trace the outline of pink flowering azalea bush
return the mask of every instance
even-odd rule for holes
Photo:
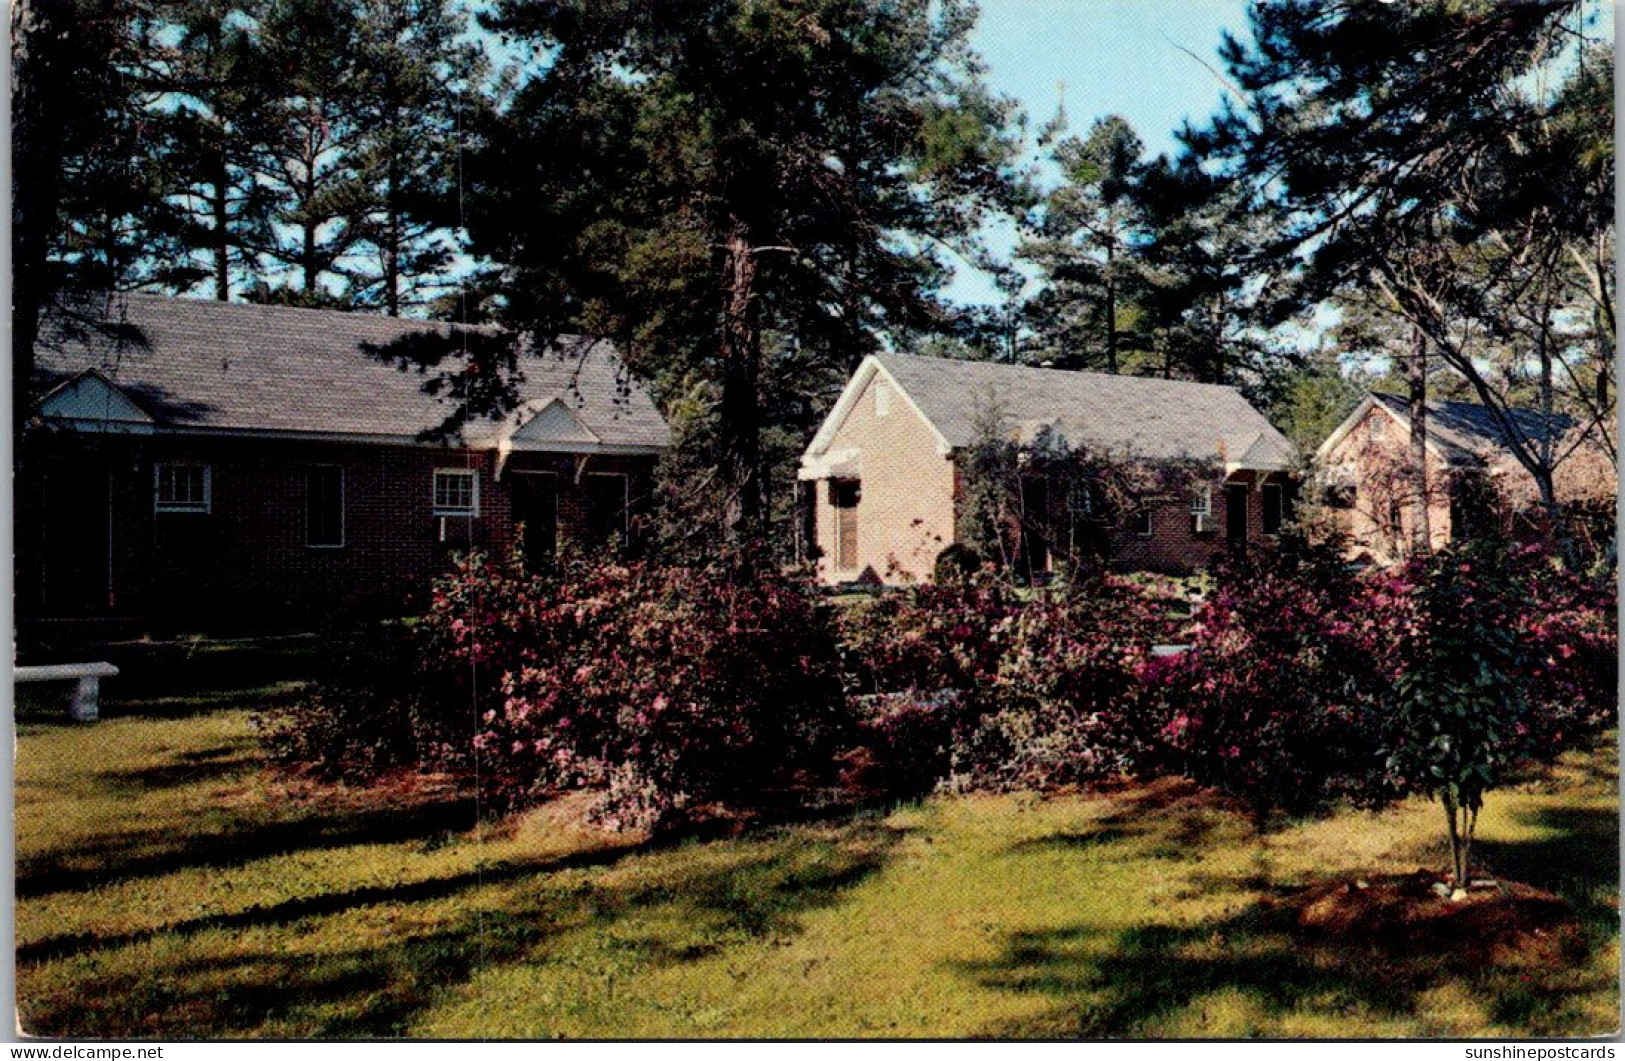
[[[1539,550],[1525,547],[1508,558],[1523,571],[1516,605],[1512,610],[1514,626],[1523,649],[1522,681],[1531,707],[1523,722],[1529,744],[1557,752],[1617,723],[1618,668],[1617,605],[1616,584],[1611,580],[1586,579],[1545,563]]]
[[[1027,597],[991,571],[906,590],[863,604],[844,618],[841,630],[850,687],[860,694],[860,737],[888,770],[915,792],[946,781],[956,788],[1050,787],[1118,774],[1134,767],[1143,743],[1137,674],[1166,630],[1162,606],[1125,581],[1094,574]]]
[[[1258,811],[1308,812],[1343,801],[1372,805],[1420,791],[1472,808],[1521,761],[1549,756],[1614,724],[1617,655],[1612,588],[1557,571],[1533,551],[1456,546],[1424,563],[1358,574],[1343,564],[1335,545],[1313,546],[1290,538],[1219,566],[1210,596],[1179,626],[1168,601],[1115,576],[1088,572],[1042,590],[1021,590],[989,571],[889,593],[836,611],[807,584],[757,564],[572,563],[545,575],[527,573],[519,559],[468,555],[435,584],[431,607],[416,626],[359,643],[313,697],[262,720],[264,741],[275,759],[331,777],[364,778],[397,767],[452,770],[477,778],[493,805],[515,807],[569,788],[597,791],[601,819],[617,827],[664,828],[718,807],[800,800],[840,777],[854,790],[913,795],[934,789],[1047,789],[1130,775],[1180,774],[1247,799]],[[1157,655],[1155,645],[1188,644],[1184,654]]]
[[[1242,797],[1259,811],[1305,812],[1342,798],[1370,804],[1394,794],[1385,767],[1379,691],[1391,677],[1385,668],[1395,624],[1404,614],[1377,603],[1332,547],[1290,541],[1281,548],[1258,550],[1218,566],[1212,597],[1196,612],[1185,636],[1189,652],[1150,663],[1142,672],[1160,728],[1159,767]]]
[[[602,818],[613,827],[658,828],[674,823],[706,804],[754,802],[791,784],[799,773],[827,768],[843,716],[839,672],[830,624],[805,587],[768,571],[745,572],[724,563],[695,567],[605,563],[568,567],[556,577],[536,578],[474,557],[438,585],[433,607],[423,623],[431,658],[448,673],[465,673],[471,697],[481,706],[475,747],[484,780],[503,801],[514,805],[568,787],[591,787],[603,793]]]
[[[298,699],[279,702],[253,719],[261,744],[272,763],[328,780],[366,781],[392,770],[406,768],[435,770],[458,765],[448,728],[459,722],[445,710],[452,688],[423,669],[417,641],[402,623],[387,623],[333,632],[328,641],[331,656],[321,664],[313,690]],[[464,733],[469,733],[467,712],[461,719]]]
[[[952,780],[958,786],[992,789],[1043,789],[1101,780],[1137,771],[1148,762],[1155,735],[1146,725],[1145,690],[1139,676],[1151,659],[1153,647],[1168,637],[1169,627],[1162,604],[1132,584],[1108,575],[1091,575],[1029,601],[1000,630],[1003,652],[978,700],[982,712],[968,723],[955,747]]]
[[[1141,674],[1162,733],[1145,768],[1179,773],[1242,797],[1260,811],[1308,812],[1342,800],[1373,806],[1410,793],[1426,793],[1467,806],[1526,760],[1550,757],[1614,724],[1617,651],[1611,590],[1557,570],[1536,550],[1467,543],[1400,567],[1356,574],[1340,562],[1335,545],[1315,547],[1289,540],[1219,567],[1213,597],[1193,616],[1186,655],[1152,662]]]
[[[1009,622],[1023,607],[1014,585],[988,571],[895,591],[850,607],[839,616],[838,627],[844,671],[856,729],[854,740],[867,759],[865,774],[870,786],[896,794],[915,795],[931,790],[948,775],[967,718],[978,717],[984,708],[983,693],[990,686],[1007,646]]]
[[[974,694],[984,688],[997,671],[1007,647],[1009,621],[1021,611],[1023,603],[1013,583],[989,570],[939,583],[914,586],[858,604],[840,617],[839,631],[851,688],[860,693],[936,692],[945,689]]]

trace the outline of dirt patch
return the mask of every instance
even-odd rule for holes
[[[1425,869],[1409,874],[1346,880],[1311,887],[1283,902],[1301,937],[1344,945],[1370,945],[1393,951],[1440,950],[1491,962],[1514,955],[1526,960],[1534,952],[1557,951],[1579,927],[1573,907],[1560,896],[1516,882],[1476,882],[1464,895],[1450,891],[1442,877]]]

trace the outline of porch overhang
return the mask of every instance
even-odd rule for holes
[[[804,456],[798,471],[799,480],[850,479],[861,478],[861,451],[851,448],[823,452],[816,456]]]

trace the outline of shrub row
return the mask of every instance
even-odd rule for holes
[[[1261,810],[1307,811],[1341,799],[1371,804],[1435,786],[1453,769],[1485,770],[1559,750],[1613,722],[1616,658],[1611,590],[1553,570],[1535,553],[1453,549],[1408,567],[1357,575],[1328,548],[1292,543],[1221,565],[1208,598],[1187,617],[1175,617],[1164,597],[1100,573],[1041,591],[1020,590],[983,572],[835,608],[797,579],[729,563],[690,567],[603,563],[532,576],[516,561],[469,555],[436,585],[431,609],[408,638],[400,634],[313,699],[270,721],[267,742],[280,760],[347,777],[405,764],[477,771],[487,792],[512,806],[577,786],[600,791],[602,817],[615,826],[662,828],[710,805],[798,798],[847,767],[846,777],[901,795],[933,788],[1041,789],[1124,776],[1178,773],[1244,797]],[[1500,688],[1496,713],[1483,709],[1483,682]],[[1155,650],[1171,641],[1190,646],[1178,655]]]

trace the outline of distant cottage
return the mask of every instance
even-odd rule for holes
[[[1123,568],[1184,572],[1202,567],[1221,551],[1277,533],[1290,502],[1295,449],[1236,389],[1227,386],[884,353],[864,359],[802,457],[799,477],[809,483],[819,578],[828,585],[865,579],[896,583],[931,579],[938,556],[958,539],[957,527],[965,503],[964,455],[993,418],[1018,441],[1028,441],[1043,433],[1133,462],[1180,462],[1198,471],[1182,496],[1145,496],[1105,529],[1110,561]],[[1046,569],[1054,560],[1045,550],[1027,550],[1035,569]]]
[[[1314,459],[1326,500],[1339,517],[1356,550],[1380,561],[1402,558],[1425,504],[1432,548],[1479,535],[1503,536],[1517,533],[1516,522],[1539,502],[1535,480],[1513,454],[1504,423],[1486,406],[1472,402],[1435,400],[1427,403],[1426,435],[1428,496],[1418,496],[1411,473],[1409,401],[1403,396],[1374,392],[1368,395],[1319,447]],[[1574,437],[1575,423],[1567,416],[1516,409],[1506,411],[1522,439],[1551,446],[1559,461],[1560,500],[1589,500],[1597,484],[1571,485],[1563,481],[1562,469],[1594,462],[1603,466],[1600,482],[1611,486],[1613,467],[1589,438]],[[1612,491],[1603,504],[1612,512]]]
[[[566,544],[592,549],[630,532],[629,517],[648,494],[653,462],[670,444],[669,430],[645,390],[630,379],[610,344],[579,337],[559,339],[558,349],[521,355],[516,409],[497,419],[474,418],[446,443],[424,441],[457,407],[451,399],[425,393],[423,373],[399,368],[388,354],[433,340],[455,349],[461,333],[451,325],[339,312],[130,295],[115,297],[103,318],[87,328],[48,316],[37,351],[38,436],[18,485],[18,594],[24,615],[144,614],[246,606],[324,608],[365,600],[396,602],[423,590],[451,548],[507,549],[522,531],[529,555],[545,555]]]

